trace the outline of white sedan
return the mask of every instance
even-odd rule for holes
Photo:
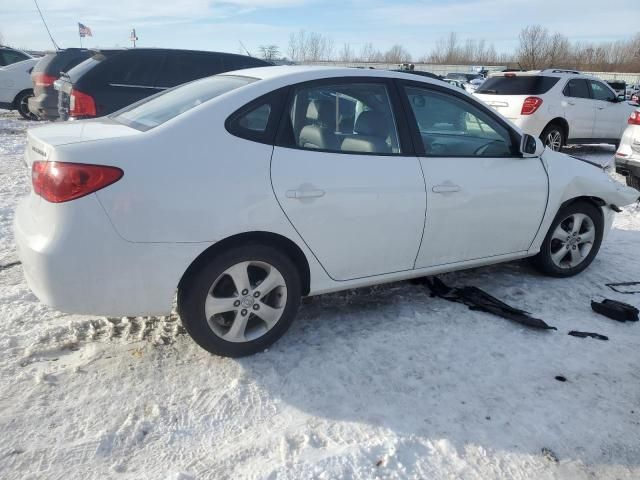
[[[176,291],[179,314],[189,334],[204,348],[219,355],[242,356],[262,350],[284,334],[296,315],[301,297],[530,257],[541,272],[561,278],[577,274],[590,265],[611,225],[614,210],[638,200],[638,192],[611,180],[601,166],[546,149],[540,141],[523,133],[497,113],[461,90],[424,77],[395,72],[353,69],[283,66],[254,69],[214,76],[163,92],[105,118],[31,128],[25,158],[32,173],[33,190],[19,205],[15,219],[15,236],[29,286],[42,301],[63,311],[107,315],[169,314]]]

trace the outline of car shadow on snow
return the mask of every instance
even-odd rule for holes
[[[356,422],[379,428],[381,439],[391,431],[404,438],[419,438],[422,444],[409,455],[428,455],[427,441],[447,440],[462,454],[470,444],[494,451],[536,454],[549,447],[561,460],[580,460],[586,464],[637,466],[640,462],[640,398],[637,347],[640,337],[640,324],[621,324],[592,313],[589,300],[600,295],[640,304],[640,296],[617,295],[603,285],[608,282],[640,280],[640,256],[630,257],[640,243],[640,231],[614,230],[593,265],[582,274],[570,279],[552,279],[537,274],[523,261],[440,276],[450,285],[476,285],[508,303],[521,308],[557,327],[559,331],[536,331],[485,313],[468,310],[465,306],[430,297],[426,287],[405,282],[321,296],[304,305],[289,332],[267,352],[239,360],[244,376],[287,404],[328,421]],[[573,329],[603,333],[611,338],[608,342],[571,337],[566,334]],[[564,384],[554,379],[558,374],[568,378]]]

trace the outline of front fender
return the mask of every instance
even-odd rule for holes
[[[636,190],[619,183],[609,176],[601,165],[547,149],[543,152],[542,160],[549,176],[549,199],[546,211],[539,231],[530,248],[530,253],[537,253],[559,209],[573,199],[581,197],[588,197],[593,199],[606,210],[631,204],[640,200],[640,193]],[[605,210],[605,217],[609,218],[609,216]],[[604,224],[610,226],[610,220]]]

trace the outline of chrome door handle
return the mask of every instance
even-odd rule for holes
[[[325,191],[318,189],[316,190],[290,190],[286,191],[285,196],[292,199],[300,199],[317,198],[321,197],[325,195]]]
[[[573,105],[571,106],[575,105],[575,102],[570,101],[566,102],[569,104],[567,105]]]
[[[436,185],[431,189],[435,193],[453,193],[461,191],[461,187],[457,185],[451,184],[444,184],[440,185]]]
[[[602,110],[606,108],[607,107],[602,106],[598,106],[600,107],[596,107],[600,110]]]

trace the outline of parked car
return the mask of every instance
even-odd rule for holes
[[[439,75],[427,71],[410,69],[394,69],[390,71],[400,72],[418,75],[430,78],[437,80],[443,80],[443,77]]]
[[[35,119],[28,108],[28,100],[33,94],[33,88],[30,74],[32,69],[38,60],[25,52],[4,46],[0,46],[0,109],[17,110],[24,119]]]
[[[257,68],[208,77],[167,91],[101,119],[47,125],[29,130],[25,157],[32,174],[33,190],[18,206],[14,222],[16,242],[29,286],[43,302],[64,311],[118,316],[168,314],[177,289],[178,312],[187,331],[200,346],[218,355],[239,356],[261,351],[283,335],[295,317],[302,297],[530,257],[539,270],[556,278],[577,275],[592,262],[613,221],[614,210],[638,200],[640,193],[612,180],[600,165],[545,149],[540,140],[523,133],[491,108],[456,88],[425,77],[398,72],[302,66]]]
[[[460,80],[444,78],[445,79],[442,80],[451,85],[466,91],[465,86],[465,82],[464,82]]]
[[[628,125],[624,132],[619,146],[615,155],[615,159],[616,171],[625,176],[627,185],[640,190],[640,109],[636,109],[631,114],[628,120]]]
[[[60,76],[61,72],[67,72],[72,68],[94,55],[96,52],[88,49],[74,48],[69,48],[47,53],[40,59],[33,69],[31,75],[34,87],[34,96],[28,99],[28,105],[30,112],[41,119],[53,120],[58,118],[58,93],[54,88],[53,84]]]
[[[444,77],[448,79],[453,79],[462,81],[466,83],[470,83],[471,81],[476,80],[484,81],[484,77],[478,73],[462,73],[452,72],[454,73],[449,73]]]
[[[622,81],[606,81],[606,85],[607,84],[613,89],[616,94],[617,97],[621,97],[625,99],[626,99],[626,82]]]
[[[566,144],[606,143],[618,145],[630,113],[635,108],[622,97],[618,97],[611,87],[594,77],[567,70],[551,69],[540,71],[501,73],[491,75],[474,94],[480,99],[512,121],[525,132],[542,139],[546,146],[558,152]]]
[[[29,53],[6,46],[0,45],[0,67],[4,67],[19,62],[33,58]]]
[[[70,117],[78,119],[104,116],[142,99],[180,84],[204,77],[232,70],[271,65],[266,61],[247,56],[216,52],[146,48],[107,50],[99,51],[93,56],[62,75],[54,85],[59,92],[58,107],[59,115],[63,119]]]

